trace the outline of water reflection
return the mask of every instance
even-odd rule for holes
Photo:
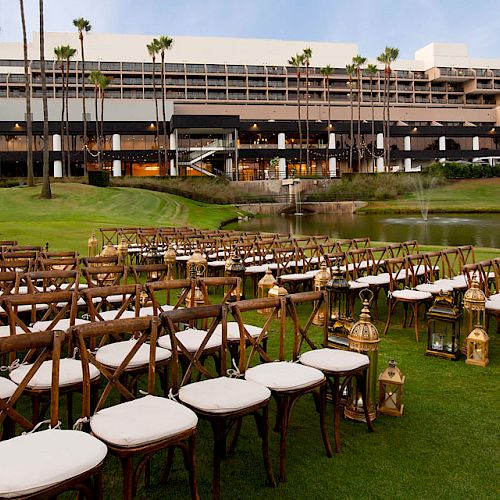
[[[427,222],[416,216],[372,214],[368,215],[342,214],[316,214],[299,216],[278,216],[262,217],[231,224],[228,228],[253,231],[262,231],[299,234],[327,234],[335,238],[349,238],[369,236],[373,241],[401,241],[415,239],[422,244],[430,244],[454,246],[465,244],[472,244],[476,246],[500,248],[500,214],[453,214],[429,217]]]

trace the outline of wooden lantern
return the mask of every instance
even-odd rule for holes
[[[455,360],[459,358],[460,354],[460,324],[461,312],[455,304],[451,292],[441,291],[435,300],[433,305],[427,313],[428,341],[426,354],[442,357]]]
[[[281,297],[288,295],[288,290],[282,286],[281,286],[279,282],[279,277],[274,286],[270,289],[268,293],[268,297],[278,298]],[[278,313],[278,319],[281,315],[281,308]]]
[[[397,366],[397,364],[394,360],[390,360],[386,369],[379,375],[379,392],[378,413],[393,416],[402,416],[404,409],[403,399],[404,391],[405,377]]]
[[[164,253],[163,258],[163,262],[167,265],[167,269],[166,280],[174,280],[174,270],[176,263],[176,253],[172,245],[170,244],[167,249]]]
[[[331,275],[327,267],[325,262],[322,262],[320,268],[319,272],[317,272],[314,278],[314,290],[319,291],[324,290],[331,278]],[[325,308],[324,303],[319,309],[312,321],[314,325],[323,326],[325,321]]]
[[[276,283],[276,279],[274,277],[270,268],[268,267],[263,277],[259,280],[258,285],[258,291],[257,289],[258,298],[264,298],[268,297],[269,291],[273,288]],[[265,315],[270,314],[271,311],[268,309],[258,309],[257,312]]]
[[[94,257],[97,255],[97,251],[98,243],[94,230],[88,240],[88,256],[90,257]]]
[[[202,255],[201,251],[197,248],[190,257],[187,261],[186,270],[187,276],[191,276],[191,269],[194,268],[195,270],[195,275],[202,276],[207,276],[207,259]]]
[[[128,253],[128,244],[126,240],[125,236],[122,236],[117,248],[117,252],[119,257],[119,261],[123,264],[127,263],[126,262],[127,257]]]
[[[231,256],[231,261],[230,265],[226,267],[225,271],[226,277],[234,277],[239,278],[239,284],[233,292],[231,292],[231,300],[239,300],[245,298],[244,289],[244,284],[245,274],[246,268],[244,264],[241,260],[241,257],[235,248]]]
[[[481,325],[477,325],[470,333],[467,337],[466,341],[467,349],[467,355],[466,364],[486,367],[489,362],[488,354],[489,356],[489,338],[486,331],[482,327]]]
[[[467,323],[467,331],[470,332],[477,325],[485,326],[485,311],[486,297],[483,291],[479,288],[479,284],[475,275],[474,276],[470,288],[465,292],[463,302],[464,309],[467,313],[468,322]]]

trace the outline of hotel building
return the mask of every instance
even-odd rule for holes
[[[500,157],[500,59],[477,59],[469,57],[466,45],[433,43],[415,52],[415,60],[398,60],[393,64],[390,85],[390,165],[385,167],[382,156],[384,144],[382,121],[384,68],[379,64],[379,73],[371,78],[364,71],[360,90],[350,82],[345,67],[358,52],[356,44],[269,40],[174,36],[173,49],[166,52],[165,77],[167,140],[164,145],[162,129],[157,145],[153,91],[153,64],[146,48],[154,36],[87,33],[85,37],[86,74],[98,69],[111,79],[104,101],[104,165],[115,175],[224,175],[232,179],[285,178],[295,172],[334,177],[349,171],[349,148],[352,99],[355,142],[357,137],[358,95],[360,99],[361,148],[353,144],[353,170],[365,172],[391,170],[414,171],[435,160],[468,160]],[[60,125],[62,86],[62,72],[54,57],[54,47],[69,44],[78,50],[69,67],[69,121],[70,151],[73,173],[81,174],[83,161],[82,84],[78,34],[72,33],[45,33],[45,47],[52,174],[62,175]],[[25,82],[22,43],[0,43],[0,176],[26,176]],[[41,175],[42,157],[42,106],[38,34],[34,33],[29,47],[35,174]],[[304,69],[299,80],[304,151],[306,135],[305,118],[308,113],[310,169],[306,173],[305,150],[300,165],[296,71],[287,61],[308,46],[312,51],[307,87]],[[95,168],[96,142],[93,86],[86,80],[85,87],[90,168]],[[158,55],[155,70],[161,129],[161,67]],[[168,164],[158,165],[157,148],[168,151]],[[328,65],[333,68],[332,74],[325,78],[319,69]],[[330,99],[331,125],[328,129],[328,94]]]

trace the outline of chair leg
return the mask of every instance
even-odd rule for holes
[[[340,439],[340,388],[339,386],[340,382],[340,378],[334,374],[333,379],[333,403],[334,425],[335,452],[339,454],[341,450]]]
[[[320,412],[320,425],[322,436],[323,441],[325,448],[326,453],[328,458],[331,458],[333,455],[332,449],[329,437],[326,426],[326,413],[327,391],[327,387],[326,383],[320,387],[318,396],[316,392],[314,394],[317,399],[319,414]]]
[[[195,456],[195,434],[192,434],[187,441],[187,447],[181,447],[184,455],[184,459],[189,476],[189,480],[191,496],[192,500],[199,500],[198,490],[196,477]]]
[[[415,320],[415,329],[416,341],[419,342],[418,323],[418,303],[416,303],[413,305],[414,313],[413,313]]]
[[[274,476],[270,459],[269,454],[269,410],[267,404],[262,410],[262,415],[260,419],[261,423],[262,443],[263,460],[268,480],[271,486],[276,487],[276,482]]]
[[[211,421],[214,437],[213,460],[212,490],[212,499],[220,499],[220,478],[221,462],[225,452],[225,422],[221,419],[218,418]]]
[[[121,459],[123,478],[123,500],[132,500],[133,496],[133,486],[134,478],[132,457],[125,457]]]
[[[397,302],[395,301],[390,300],[388,304],[388,315],[386,323],[383,334],[386,335],[390,325],[392,317],[392,313],[393,313]]]
[[[290,397],[286,395],[278,398],[282,400],[280,409],[281,413],[280,418],[281,423],[280,428],[280,452],[279,475],[279,479],[282,483],[286,481],[286,440],[287,436],[290,413]]]

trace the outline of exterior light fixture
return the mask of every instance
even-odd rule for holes
[[[388,367],[379,375],[379,392],[378,413],[393,416],[402,416],[404,410],[403,397],[404,391],[405,377],[397,366],[397,363],[393,360],[388,361]]]

